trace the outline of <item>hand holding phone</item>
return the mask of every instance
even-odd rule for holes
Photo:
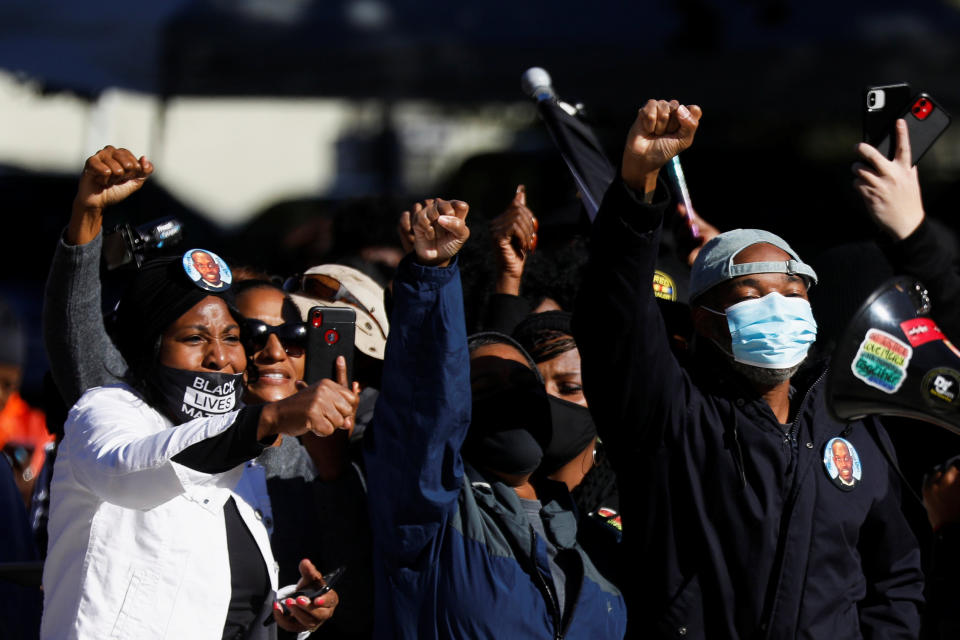
[[[355,336],[356,313],[352,308],[335,306],[316,306],[311,308],[308,314],[307,331],[307,354],[304,379],[306,383],[311,384],[325,378],[337,381],[336,363],[337,356],[344,356],[347,366],[347,378],[350,382],[353,377],[353,367]]]
[[[895,123],[896,141],[893,160],[889,160],[875,148],[865,143],[858,144],[857,152],[861,160],[853,165],[852,169],[856,177],[854,187],[861,196],[871,217],[882,229],[897,240],[905,239],[917,229],[924,217],[917,170],[911,163],[913,155],[907,123],[901,119]]]
[[[340,580],[345,571],[345,567],[341,566],[324,575],[323,580],[316,580],[304,586],[286,598],[281,604],[282,614],[289,615],[289,609],[287,609],[286,601],[291,599],[295,601],[301,598],[306,598],[315,604],[315,599],[327,593],[333,589]]]
[[[303,559],[300,564],[301,577],[300,589],[274,603],[274,615],[267,618],[263,623],[265,627],[277,622],[285,630],[297,632],[314,630],[331,616],[339,601],[336,592],[331,593],[345,572],[345,567],[341,566],[324,575],[320,574],[308,559]],[[309,577],[311,582],[302,584]]]

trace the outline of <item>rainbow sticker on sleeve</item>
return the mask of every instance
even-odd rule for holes
[[[868,330],[851,365],[853,375],[867,384],[889,394],[897,393],[907,375],[907,369],[912,353],[911,347],[893,336],[881,330],[872,328]]]

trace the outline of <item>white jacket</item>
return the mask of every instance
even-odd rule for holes
[[[44,607],[41,638],[220,639],[231,595],[230,572],[223,512],[224,502],[234,493],[243,472],[244,464],[221,474],[203,474],[172,461],[172,457],[193,444],[220,433],[232,424],[238,412],[191,421],[175,427],[124,384],[88,390],[71,410],[54,469],[49,526],[49,550],[43,573]],[[235,500],[239,512],[261,551],[274,591],[277,587],[277,569],[262,518],[248,502],[238,496]],[[251,638],[268,638],[275,634],[276,626],[264,627],[257,621]],[[271,597],[265,603],[260,621],[270,615]]]

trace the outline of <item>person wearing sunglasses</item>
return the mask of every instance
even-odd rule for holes
[[[241,318],[229,290],[208,291],[191,282],[183,257],[148,262],[137,272],[118,306],[113,331],[109,335],[100,308],[99,256],[103,208],[123,200],[140,188],[154,168],[145,158],[108,146],[87,160],[68,227],[57,249],[44,296],[44,338],[53,375],[66,403],[74,405],[53,474],[49,551],[43,577],[45,601],[42,637],[101,637],[268,638],[274,631],[261,623],[272,616],[285,630],[310,631],[332,615],[337,595],[324,595],[324,602],[297,603],[292,616],[271,615],[278,573],[256,496],[243,494],[244,463],[276,439],[275,434],[299,435],[307,425],[325,433],[351,424],[356,396],[348,390],[333,404],[319,384],[262,407],[244,407],[238,400],[247,359],[240,337]],[[300,584],[323,578],[309,562],[299,563]]]
[[[256,404],[286,398],[298,390],[298,381],[303,380],[306,355],[306,326],[301,322],[298,310],[283,291],[268,281],[260,280],[247,280],[236,284],[236,305],[244,320],[241,331],[249,362],[245,383],[244,402]]]
[[[360,473],[351,466],[347,451],[348,432],[342,430],[328,437],[321,437],[306,433],[297,438],[284,438],[277,446],[268,448],[254,461],[249,462],[244,479],[253,494],[267,494],[263,500],[264,520],[268,520],[274,554],[280,566],[280,583],[294,582],[297,578],[297,564],[301,558],[309,558],[324,572],[342,565],[347,570],[336,587],[340,598],[336,613],[325,626],[324,633],[343,638],[367,638],[371,627],[372,575],[369,524],[366,512],[366,498]],[[244,316],[241,332],[248,359],[243,400],[249,406],[282,399],[294,394],[302,386],[306,361],[307,328],[289,294],[267,280],[253,279],[235,284],[237,309]],[[320,383],[333,391],[344,390],[347,384],[345,362],[338,362],[338,381],[325,380]],[[358,382],[352,382],[352,393],[359,394]]]

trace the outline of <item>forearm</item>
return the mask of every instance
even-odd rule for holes
[[[191,445],[172,457],[173,461],[197,471],[211,474],[222,473],[258,456],[264,449],[275,441],[276,435],[269,436],[262,440],[258,438],[258,425],[262,407],[245,407],[239,411],[235,420],[228,428],[217,434]]]
[[[522,279],[505,273],[501,273],[497,277],[494,289],[495,293],[515,296],[519,296]]]
[[[74,246],[87,244],[92,241],[99,235],[102,228],[103,210],[99,207],[86,205],[75,200],[72,209],[72,214],[64,238],[67,243]]]
[[[470,419],[470,383],[461,287],[456,264],[444,269],[419,266],[408,257],[401,265],[394,283],[394,307],[384,363],[383,382],[372,424],[364,440],[372,522],[381,544],[389,546],[388,554],[405,558],[414,556],[455,505],[463,472],[459,453]],[[405,532],[412,526],[410,537]]]
[[[97,235],[86,244],[74,246],[60,240],[56,249],[45,288],[42,318],[42,331],[52,375],[67,405],[72,405],[87,389],[116,382],[126,371],[126,363],[106,333],[102,314],[101,287],[99,270],[102,236]]]
[[[655,437],[665,428],[671,398],[683,388],[681,371],[670,350],[661,316],[653,295],[652,286],[659,241],[659,229],[667,201],[662,197],[653,205],[644,204],[618,180],[610,186],[594,224],[590,261],[577,303],[574,319],[575,336],[581,355],[585,392],[602,435],[610,444],[617,443],[633,448],[643,436]]]
[[[907,274],[920,280],[927,287],[931,297],[933,317],[947,335],[954,339],[960,339],[960,276],[953,262],[954,258],[952,250],[937,231],[934,224],[925,219],[913,233],[903,240],[885,246],[885,250],[896,272]]]
[[[72,409],[65,426],[65,436],[61,447],[77,481],[103,500],[130,508],[149,509],[180,495],[190,486],[219,483],[220,473],[193,469],[175,461],[177,455],[208,439],[214,439],[232,426],[238,417],[238,411],[208,418],[199,418],[175,427],[166,426],[159,415],[130,393],[116,387],[101,389],[85,395]]]

